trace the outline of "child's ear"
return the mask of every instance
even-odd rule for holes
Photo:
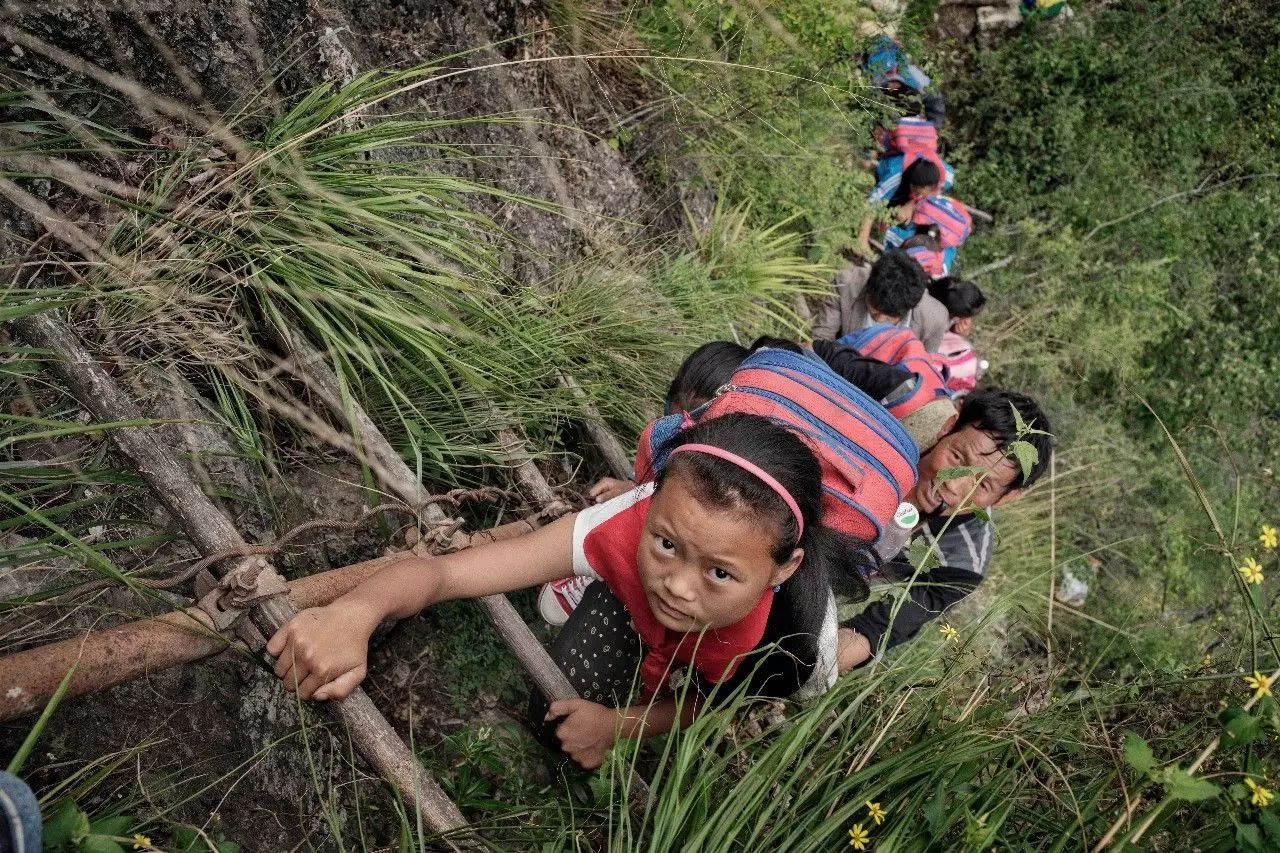
[[[802,563],[805,555],[804,548],[795,548],[786,562],[777,568],[774,572],[770,582],[774,586],[780,585],[789,579],[796,571]]]

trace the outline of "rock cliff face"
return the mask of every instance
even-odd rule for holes
[[[475,126],[469,137],[451,141],[478,146],[485,156],[476,160],[473,174],[513,191],[543,197],[576,211],[570,216],[532,213],[514,204],[497,218],[533,249],[556,255],[610,240],[620,221],[643,220],[653,209],[644,186],[618,151],[606,143],[611,126],[640,100],[637,81],[611,63],[573,59],[571,46],[553,36],[540,5],[514,2],[452,3],[435,0],[379,0],[345,3],[322,0],[213,0],[209,2],[153,2],[149,0],[54,0],[14,5],[0,58],[16,83],[39,79],[82,80],[90,70],[64,58],[80,59],[214,117],[249,106],[251,114],[269,113],[318,82],[344,83],[365,70],[402,68],[444,59],[450,69],[475,69],[421,88],[388,108],[425,114],[474,115],[518,114],[524,121]],[[69,108],[93,112],[101,120],[160,132],[167,123],[125,98],[112,102],[91,95],[69,96]]]
[[[134,91],[160,94],[213,119],[247,108],[242,134],[316,84],[347,82],[363,71],[406,67],[444,58],[450,68],[469,69],[386,105],[388,110],[421,115],[484,116],[513,113],[518,120],[474,125],[450,141],[485,155],[451,167],[515,193],[545,198],[571,211],[563,216],[490,200],[485,210],[525,248],[505,259],[512,275],[533,281],[564,260],[636,239],[672,207],[663,190],[648,187],[637,168],[607,142],[618,119],[644,101],[639,81],[618,65],[561,57],[573,48],[548,34],[542,6],[531,3],[404,0],[341,3],[322,0],[49,0],[6,4],[0,31],[0,70],[15,88],[48,88],[66,110],[145,137],[173,131],[171,120],[156,115]],[[351,780],[368,774],[347,764],[347,746],[310,722],[302,734],[298,707],[260,667],[230,654],[221,659],[169,672],[65,704],[43,736],[33,781],[38,785],[64,776],[66,767],[147,743],[127,779],[100,787],[82,806],[98,806],[115,790],[140,789],[149,802],[133,810],[210,828],[254,851],[293,850],[300,840],[324,850],[332,831],[353,819],[353,788],[377,783]],[[358,472],[318,463],[279,484],[263,484],[253,468],[231,462],[234,441],[206,423],[165,429],[167,438],[184,451],[208,486],[224,494],[262,494],[281,485],[306,495],[305,517],[348,517],[363,501],[354,489],[335,488],[341,482],[359,484]],[[378,653],[379,675],[369,686],[389,717],[422,748],[459,723],[440,691],[406,682],[404,661],[421,657],[421,629],[411,625],[396,631]],[[133,377],[134,392],[160,417],[200,421],[196,388],[158,376]],[[152,605],[114,592],[67,617],[62,633],[130,618]],[[36,232],[27,218],[0,203],[0,251],[9,260]],[[305,555],[311,569],[371,555],[367,540],[362,554],[321,545]],[[269,538],[269,519],[249,504],[236,515],[246,534]],[[0,754],[19,743],[31,720],[0,725]],[[30,187],[55,210],[68,203],[55,187]],[[8,594],[29,593],[38,576],[6,579]]]
[[[385,105],[385,110],[420,115],[483,116],[507,114],[516,120],[472,125],[450,141],[484,155],[449,167],[521,195],[539,196],[563,207],[567,216],[494,200],[477,202],[524,247],[503,260],[515,277],[534,281],[564,261],[666,232],[683,217],[682,202],[696,218],[710,199],[675,179],[651,185],[641,167],[608,143],[620,122],[653,99],[635,74],[619,62],[573,59],[574,46],[550,33],[543,4],[524,0],[39,0],[5,3],[0,21],[0,88],[50,87],[65,110],[146,137],[172,131],[171,123],[130,93],[149,92],[168,97],[213,121],[235,112],[245,133],[318,83],[346,84],[361,72],[441,61],[451,69],[467,69]],[[249,853],[293,849],[301,842],[326,850],[332,833],[353,820],[353,788],[379,785],[348,764],[346,745],[310,721],[304,732],[299,708],[259,666],[231,654],[65,704],[41,740],[36,784],[64,777],[66,767],[148,743],[119,785],[100,788],[85,805],[98,805],[115,790],[140,790],[147,802],[134,810],[200,826],[240,842]],[[362,500],[354,470],[318,463],[268,485],[252,467],[232,462],[234,441],[208,424],[166,427],[169,440],[185,450],[213,492],[306,495],[304,508],[279,499],[286,525],[313,517],[349,517]],[[412,624],[397,631],[375,657],[370,691],[392,720],[422,748],[459,723],[420,662],[422,631]],[[1016,4],[941,0],[936,27],[943,37],[969,39],[1016,14]],[[133,389],[161,417],[200,421],[195,389],[174,380],[142,376]],[[130,595],[112,594],[66,618],[62,633],[138,616],[149,605]],[[10,261],[37,232],[27,219],[0,201],[0,257]],[[346,548],[314,545],[303,559],[312,570],[369,556],[376,547],[366,540]],[[240,525],[253,538],[270,537],[270,521],[250,503],[237,505]],[[29,593],[40,584],[34,572],[0,576],[0,597]],[[29,719],[0,725],[0,755],[9,752],[25,735]],[[48,182],[33,181],[30,190],[56,210],[66,202]],[[892,13],[897,0],[881,0],[882,11]]]

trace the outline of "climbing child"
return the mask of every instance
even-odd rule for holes
[[[937,355],[938,362],[946,374],[946,387],[956,397],[974,390],[978,381],[987,368],[987,362],[979,357],[969,340],[974,318],[985,307],[986,297],[974,282],[947,276],[933,281],[929,285],[929,293],[947,308],[950,319],[949,331],[943,336]]]
[[[922,110],[927,120],[940,130],[945,120],[945,101],[941,93],[928,91],[932,84],[930,78],[916,65],[912,62],[901,44],[889,34],[883,32],[865,31],[869,39],[861,56],[861,63],[870,80],[872,86],[882,91],[891,102],[910,97],[918,98],[922,103]]]
[[[917,482],[904,499],[919,511],[920,521],[914,532],[915,540],[936,554],[938,565],[920,574],[900,604],[879,600],[840,627],[840,670],[863,664],[874,654],[890,649],[914,637],[922,627],[971,593],[984,579],[996,544],[993,509],[1018,500],[1048,468],[1052,446],[1048,416],[1034,399],[1013,391],[989,390],[967,396],[946,434],[920,457]],[[916,572],[913,559],[906,548],[884,565],[880,573],[888,579],[907,580]],[[1035,447],[1036,459],[1028,470],[1008,451],[1016,440],[1023,440]],[[1019,436],[1018,421],[1042,431]]]
[[[950,323],[949,330],[961,335],[967,335],[971,333],[974,318],[982,311],[986,303],[986,296],[974,282],[949,276],[930,281],[927,291],[947,309]]]
[[[946,309],[926,292],[929,279],[919,263],[901,250],[884,253],[873,265],[851,263],[837,273],[832,283],[830,295],[817,306],[811,334],[815,340],[833,340],[881,322],[885,322],[912,329],[929,351],[936,351],[946,331],[948,322]]]
[[[877,158],[874,165],[876,184],[868,198],[871,203],[886,202],[893,206],[901,205],[907,198],[902,188],[904,182],[911,182],[908,173],[915,165],[923,160],[932,165],[938,176],[926,182],[919,182],[921,186],[930,186],[932,194],[948,190],[954,185],[954,169],[941,158],[935,150],[924,148],[915,148],[905,152],[892,150]],[[901,122],[889,139],[889,146],[902,128]]]
[[[597,768],[616,739],[663,733],[691,718],[714,686],[736,676],[749,652],[776,639],[800,635],[815,644],[832,575],[861,576],[850,564],[861,554],[854,540],[822,525],[822,471],[812,450],[793,433],[758,415],[726,414],[678,432],[660,449],[653,479],[633,491],[520,537],[434,558],[404,557],[329,606],[303,611],[271,638],[267,650],[277,658],[276,672],[301,698],[322,700],[346,697],[366,675],[369,636],[383,619],[406,617],[433,603],[512,591],[576,574],[597,578],[550,650],[582,698],[554,701],[544,717],[556,721],[554,735],[561,749],[585,768]],[[788,695],[807,674],[801,671],[766,685],[770,695]],[[691,701],[678,703],[671,677],[691,678]],[[638,670],[640,688],[630,699]]]
[[[917,203],[939,192],[942,175],[937,165],[930,160],[922,158],[912,163],[895,181],[892,190],[881,193],[881,185],[874,190],[869,200],[874,203],[885,201],[887,208],[878,215],[874,213],[864,218],[856,238],[856,249],[865,257],[872,256],[871,238],[877,231],[880,239],[886,242],[885,250],[893,248],[915,231],[912,221]]]
[[[690,411],[710,400],[721,386],[728,382],[742,360],[749,354],[749,350],[737,343],[726,341],[712,341],[698,347],[684,360],[669,386],[664,406],[664,415]],[[602,503],[635,488],[635,481],[605,476],[592,486],[589,495],[597,503]]]

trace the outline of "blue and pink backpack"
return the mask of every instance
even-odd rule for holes
[[[892,154],[922,152],[938,154],[938,132],[936,127],[926,119],[915,117],[904,117],[897,120],[893,128],[889,131],[886,144],[887,152]]]
[[[681,430],[706,419],[730,413],[760,414],[800,436],[813,450],[822,468],[823,525],[873,544],[915,482],[919,452],[909,433],[884,407],[835,372],[814,354],[800,354],[778,349],[761,349],[749,355],[712,400],[690,413],[668,415],[651,422],[639,438],[635,476],[643,483],[667,462],[660,449]]]
[[[938,150],[938,135],[937,128],[924,118],[905,117],[898,120],[889,133],[886,144],[890,156],[902,154],[902,167],[904,171],[920,158],[928,159],[935,165],[943,179],[939,186],[938,192],[945,190],[953,183],[953,170],[940,156]]]

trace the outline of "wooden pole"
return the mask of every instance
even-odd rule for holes
[[[300,337],[281,332],[282,339],[291,352],[306,384],[321,391],[320,395],[335,416],[346,421],[351,428],[359,431],[358,438],[367,452],[379,461],[379,470],[392,479],[382,485],[405,500],[420,493],[421,486],[416,477],[354,399],[343,403],[338,379],[318,351]],[[504,595],[491,595],[478,599],[488,617],[549,703],[560,699],[579,698],[577,692]],[[506,428],[497,433],[506,450],[520,460],[515,463],[517,478],[527,494],[545,508],[561,503],[530,458],[522,458],[524,445],[513,429]],[[634,810],[641,812],[648,802],[649,788],[636,772],[629,773],[629,803]],[[433,503],[423,513],[432,524],[445,520],[443,512]]]
[[[425,494],[417,477],[378,429],[357,401],[348,399],[344,402],[339,380],[320,353],[299,336],[282,331],[278,335],[293,355],[294,363],[303,382],[317,394],[334,416],[344,421],[355,434],[364,452],[379,463],[374,473],[385,481],[382,485],[411,506],[417,506]],[[576,698],[578,694],[505,596],[498,594],[482,597],[479,601],[487,616],[536,686],[551,701],[563,698]],[[529,497],[543,506],[558,502],[554,492],[532,463],[527,459],[517,464],[516,472]],[[433,525],[447,522],[448,518],[437,504],[429,504],[423,511],[426,521]],[[513,452],[522,451],[523,445],[513,430],[507,429],[500,434],[500,441]]]
[[[613,476],[619,479],[628,479],[633,471],[626,451],[616,437],[608,429],[599,413],[591,403],[587,402],[587,394],[571,376],[560,374],[559,383],[566,388],[582,403],[584,412],[583,427],[610,470]]]
[[[40,710],[50,698],[71,666],[77,669],[68,687],[68,697],[90,694],[174,667],[208,658],[232,648],[234,640],[217,632],[207,614],[199,608],[191,607],[23,651],[0,658],[0,718],[0,722]],[[298,610],[325,605],[342,596],[379,571],[408,555],[395,554],[304,577],[288,585],[290,599]],[[520,520],[468,536],[468,546],[525,535],[536,528],[531,522]]]
[[[362,690],[358,689],[345,699],[325,704],[347,728],[354,746],[387,781],[400,791],[432,830],[441,833],[466,826],[460,811],[429,775]],[[207,498],[184,469],[175,463],[146,428],[120,428],[110,433],[119,450],[133,463],[200,552],[207,555],[246,545],[231,521]],[[57,357],[47,368],[64,382],[67,388],[100,422],[139,421],[143,414],[89,354],[66,325],[46,312],[13,320],[13,328],[32,345],[51,351]],[[250,611],[250,620],[266,636],[271,636],[298,612],[286,595],[260,602]],[[269,564],[258,578],[261,583],[280,579]]]

